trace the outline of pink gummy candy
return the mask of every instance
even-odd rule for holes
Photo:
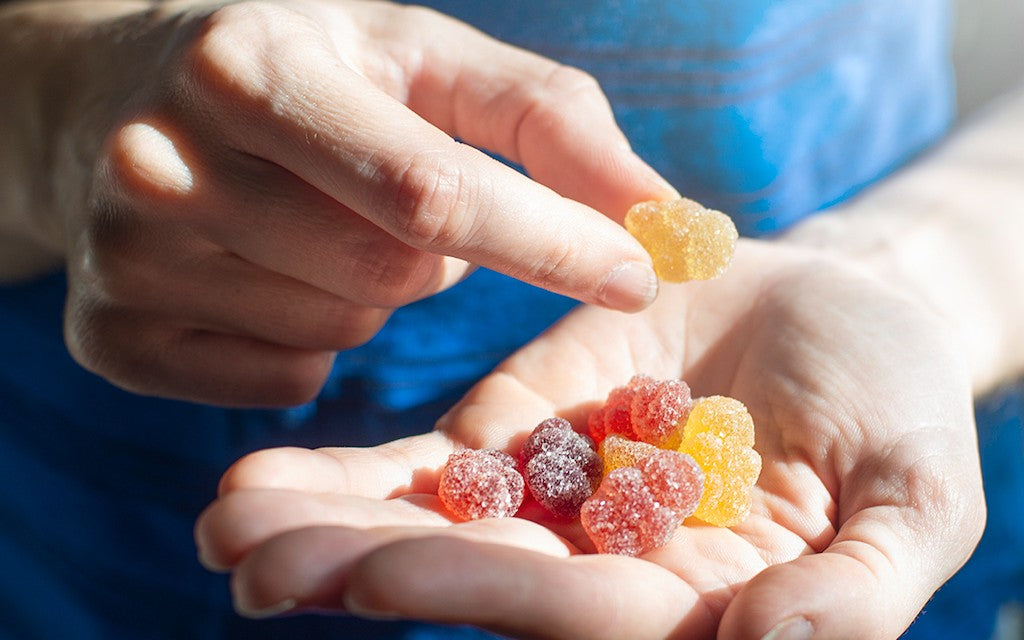
[[[603,406],[591,413],[587,422],[591,437],[599,444],[607,435],[618,434],[631,439],[650,443],[665,448],[675,448],[681,438],[681,432],[692,403],[690,390],[687,384],[680,380],[658,380],[645,374],[637,374],[630,379],[627,385],[615,388],[610,392]]]
[[[681,521],[678,515],[670,508],[659,503],[651,489],[644,481],[642,472],[637,467],[624,467],[614,470],[606,476],[595,493],[583,503],[580,512],[581,524],[599,552],[632,556],[637,556],[667,544]]]
[[[629,384],[612,389],[603,405],[589,415],[588,422],[588,428],[591,438],[598,444],[611,434],[618,434],[631,439],[636,439],[632,428],[630,415],[633,396],[633,389]]]
[[[675,449],[682,437],[682,428],[690,411],[692,400],[689,386],[681,380],[672,379],[664,380],[655,380],[646,376],[638,380],[639,376],[633,379],[634,392],[630,407],[631,423],[637,439],[661,447]]]
[[[549,418],[538,425],[525,442],[521,450],[520,457],[527,487],[540,504],[553,513],[565,517],[575,517],[579,512],[580,505],[593,494],[602,474],[602,463],[590,438],[573,430],[569,422],[561,418]]]
[[[524,499],[524,479],[516,468],[516,461],[511,455],[494,449],[475,450],[467,449],[450,455],[439,479],[438,495],[442,502],[452,514],[464,520],[492,517],[511,517],[517,512]]]
[[[660,504],[673,510],[681,521],[693,514],[698,506],[704,487],[704,475],[699,465],[691,456],[677,451],[659,450],[640,461],[637,465],[642,474],[644,481]]]
[[[584,502],[580,511],[581,521],[586,532],[600,552],[636,556],[667,544],[676,528],[697,509],[703,490],[703,474],[696,462],[688,455],[668,450],[658,450],[640,461],[636,467],[622,467],[609,472],[593,496]]]

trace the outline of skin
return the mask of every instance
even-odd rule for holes
[[[223,7],[203,2],[30,2],[5,5],[0,14],[3,55],[14,62],[0,80],[23,100],[6,102],[0,118],[4,161],[13,168],[0,179],[0,277],[13,282],[66,264],[69,286],[65,322],[66,345],[79,364],[132,391],[226,405],[290,405],[315,397],[338,351],[360,345],[377,332],[395,308],[450,287],[479,264],[583,301],[623,310],[638,310],[651,302],[658,286],[645,251],[616,221],[635,200],[669,197],[675,193],[630,150],[598,85],[588,75],[503,44],[434,12],[374,2],[245,3]],[[527,168],[533,181],[469,145],[497,153]]]
[[[20,99],[0,102],[0,161],[0,274],[9,282],[66,266],[69,285],[65,337],[80,364],[133,391],[228,405],[291,404],[316,395],[336,352],[371,338],[394,308],[455,284],[476,263],[589,302],[485,378],[430,433],[370,449],[269,450],[242,459],[224,475],[219,498],[196,523],[199,552],[210,567],[232,571],[236,606],[251,616],[305,609],[471,623],[522,637],[760,637],[778,624],[821,637],[896,637],[974,548],[985,520],[970,397],[1020,369],[1020,297],[1004,295],[1020,282],[1020,187],[988,170],[984,189],[933,197],[935,176],[963,175],[979,149],[957,147],[928,161],[922,175],[899,179],[848,209],[819,217],[772,244],[743,241],[728,275],[711,283],[664,287],[657,302],[633,316],[602,308],[637,311],[655,297],[646,255],[616,223],[629,203],[675,195],[628,148],[599,89],[588,76],[504,45],[432,12],[371,2],[206,4],[113,2],[9,3],[0,10],[3,82]],[[437,473],[450,451],[466,446],[514,449],[533,425],[552,414],[580,420],[610,389],[640,371],[690,380],[696,395],[725,394],[741,399],[752,411],[764,467],[749,520],[734,529],[684,526],[670,545],[639,559],[595,555],[579,529],[531,513],[509,520],[453,524],[433,498]],[[1006,177],[1023,166],[1019,145],[989,142]],[[533,181],[454,140],[452,136],[525,165]]]
[[[196,538],[207,565],[231,570],[237,607],[252,616],[288,607],[477,624],[515,637],[662,638],[759,638],[783,620],[805,618],[817,637],[897,637],[938,587],[963,563],[981,534],[984,516],[968,374],[945,327],[928,311],[890,286],[822,253],[745,241],[726,277],[698,285],[664,286],[656,304],[633,316],[583,306],[484,378],[430,433],[370,449],[268,450],[243,458],[223,476],[219,498],[199,519]],[[725,394],[745,402],[756,424],[756,447],[765,462],[749,519],[730,530],[688,521],[668,546],[636,559],[596,554],[578,525],[556,522],[529,508],[520,518],[462,523],[449,521],[435,495],[437,470],[456,447],[499,447],[514,453],[525,434],[546,416],[563,415],[578,425],[608,391],[638,371],[692,381],[694,395]]]

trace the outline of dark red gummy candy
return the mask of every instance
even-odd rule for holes
[[[526,484],[534,498],[543,506],[554,514],[565,517],[574,517],[578,515],[580,506],[594,491],[601,477],[602,463],[590,438],[575,431],[567,420],[560,418],[549,418],[538,425],[524,443],[520,453]]]

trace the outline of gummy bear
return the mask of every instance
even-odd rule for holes
[[[516,513],[523,502],[525,482],[522,476],[516,468],[516,460],[507,453],[492,449],[477,450],[467,449],[450,454],[439,480],[438,496],[449,511],[458,518],[465,520],[493,517],[510,517]]]
[[[598,489],[581,507],[580,516],[583,527],[600,552],[636,556],[667,544],[676,528],[694,511],[700,499],[703,487],[703,474],[691,456],[674,451],[663,450],[652,447],[655,451],[632,466],[616,468],[607,474]]]
[[[576,432],[567,420],[558,417],[545,420],[538,425],[524,443],[520,453],[520,457],[526,484],[534,498],[543,506],[554,514],[565,517],[577,517],[582,502],[592,495],[600,480],[602,472],[602,462],[595,450],[593,441],[585,435]]]
[[[682,427],[690,411],[691,405],[691,395],[689,387],[684,381],[672,379],[658,380],[645,376],[641,378],[635,376],[632,383],[634,390],[630,408],[631,424],[637,439],[664,448],[676,448],[681,438]]]
[[[656,500],[652,491],[644,482],[642,473],[637,467],[624,467],[614,470],[606,476],[595,493],[583,503],[580,513],[581,523],[599,552],[623,555],[637,556],[667,544],[680,522],[678,515],[670,508],[662,505]]]
[[[617,434],[611,434],[602,441],[598,449],[598,453],[603,461],[604,473],[606,475],[616,468],[635,466],[644,458],[658,451],[658,447],[648,443],[629,439]]]
[[[626,385],[612,389],[602,406],[589,415],[588,428],[594,441],[599,443],[610,434],[618,434],[634,440],[640,440],[665,448],[676,448],[681,434],[681,427],[690,411],[691,397],[689,386],[681,380],[658,380],[645,374],[637,374],[632,377]]]
[[[591,413],[588,418],[588,428],[591,438],[599,445],[608,435],[617,434],[625,436],[630,439],[635,439],[635,433],[631,424],[631,408],[635,385],[640,384],[644,381],[653,379],[639,373],[631,379],[628,384],[612,389],[603,405]]]
[[[723,527],[737,525],[746,518],[751,508],[751,492],[761,470],[761,458],[754,448],[754,427],[752,419],[743,404],[737,400],[722,396],[713,396],[695,401],[683,431],[683,437],[679,450],[692,456],[704,471],[704,493],[694,515],[705,522]]]
[[[681,521],[695,512],[703,492],[704,484],[704,475],[700,467],[692,457],[684,453],[667,450],[659,450],[640,461],[637,466],[643,475],[645,483],[650,489],[659,503],[673,510]]]
[[[655,271],[661,279],[670,282],[713,279],[723,274],[731,262],[738,236],[735,225],[726,214],[706,208],[692,200],[683,198],[678,200],[641,202],[630,208],[625,218],[625,227],[651,255]]]

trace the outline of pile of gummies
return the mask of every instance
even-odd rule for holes
[[[681,380],[658,380],[646,375],[635,375],[626,385],[612,390],[603,406],[589,416],[586,435],[576,431],[567,420],[555,417],[541,421],[524,443],[517,458],[499,450],[464,450],[451,455],[439,478],[438,496],[450,512],[460,519],[515,516],[528,491],[538,503],[559,518],[578,518],[598,552],[637,556],[665,545],[686,518],[694,517],[712,525],[727,527],[741,523],[751,511],[751,491],[760,473],[761,460],[754,448],[754,423],[741,402],[721,395],[693,400],[688,385]],[[739,234],[728,215],[706,208],[691,199],[678,200],[641,202],[631,207],[623,220],[626,228],[650,254],[659,279],[674,282],[712,279],[724,274],[732,260]]]
[[[754,424],[742,402],[720,395],[693,400],[688,385],[679,379],[659,380],[646,375],[635,375],[626,385],[612,389],[603,405],[588,416],[588,435],[576,431],[566,419],[555,417],[544,420],[529,434],[516,458],[502,451],[465,449],[452,454],[441,472],[437,494],[453,516],[462,519],[515,516],[528,493],[554,516],[566,519],[578,518],[598,552],[637,556],[667,544],[684,519],[692,516],[708,524],[727,527],[741,523],[751,510],[751,492],[760,472],[761,460],[754,448]]]

